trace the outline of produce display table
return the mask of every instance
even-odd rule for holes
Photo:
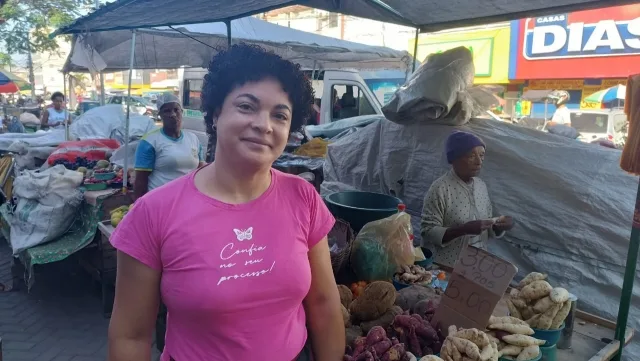
[[[557,349],[557,361],[607,361],[612,359],[619,349],[619,341],[613,339],[616,323],[579,310],[576,310],[576,316],[573,328],[572,345],[572,349]],[[497,316],[506,316],[508,313],[506,294],[496,307],[493,314]],[[626,344],[628,344],[633,336],[635,331],[631,328],[627,328],[626,335]]]

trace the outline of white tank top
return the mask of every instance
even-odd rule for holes
[[[67,113],[66,109],[62,109],[61,111],[56,111],[55,108],[47,108],[48,113],[49,113],[47,122],[49,126],[64,122],[67,117]]]

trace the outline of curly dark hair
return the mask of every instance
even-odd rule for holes
[[[54,92],[51,96],[51,101],[54,101],[56,97],[61,97],[64,102],[65,98],[65,97],[63,93],[61,92]]]
[[[222,49],[212,58],[205,76],[201,94],[201,108],[204,114],[207,133],[214,134],[213,123],[213,117],[215,113],[220,111],[227,96],[236,88],[250,82],[256,82],[271,77],[278,80],[289,97],[292,107],[291,132],[300,130],[311,116],[314,99],[314,92],[311,83],[301,70],[299,65],[284,59],[278,55],[259,46],[243,44],[232,45],[229,49]]]

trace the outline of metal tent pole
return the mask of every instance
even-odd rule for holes
[[[100,78],[99,76],[100,84],[100,90],[101,88],[100,95],[100,104],[101,106],[105,105],[105,99],[104,76],[104,72],[100,72]]]
[[[130,57],[129,77],[128,81],[127,106],[125,126],[125,152],[123,176],[123,193],[127,193],[128,177],[128,160],[129,158],[128,153],[129,137],[130,115],[130,109],[131,105],[130,99],[131,95],[132,79],[135,56],[136,32],[135,30],[132,30],[132,35]]]
[[[232,40],[231,35],[232,37],[231,30],[231,21],[225,21],[225,23],[227,30],[227,43],[228,47],[231,47],[232,43]]]
[[[65,101],[65,119],[63,123],[64,124],[65,136],[65,140],[69,142],[69,136],[68,125],[70,116],[69,111],[67,105],[68,98],[67,93],[67,74],[63,72],[63,93]]]
[[[417,56],[418,45],[418,41],[420,32],[420,28],[416,28],[414,43],[413,56],[412,73],[415,72]]]
[[[635,277],[638,254],[640,247],[640,182],[639,182],[634,212],[632,227],[623,283],[615,333],[615,339],[619,341],[619,352],[614,356],[613,361],[621,361],[623,348],[625,344],[626,330]]]

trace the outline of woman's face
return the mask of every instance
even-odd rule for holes
[[[276,79],[268,78],[260,81],[247,83],[235,89],[227,95],[216,121],[217,133],[217,147],[225,157],[232,157],[241,164],[250,165],[257,167],[270,166],[284,151],[290,131],[293,110],[288,94],[284,92],[281,85]]]
[[[453,166],[456,172],[460,177],[467,178],[478,176],[482,168],[483,163],[485,154],[485,148],[481,146],[477,146],[467,153],[453,162]]]
[[[161,119],[163,124],[163,128],[168,131],[177,131],[181,129],[183,111],[181,105],[177,103],[165,103],[159,110],[159,115]]]
[[[53,98],[52,102],[54,107],[56,110],[60,110],[61,109],[64,102],[64,100],[62,97],[58,96],[54,98]]]

